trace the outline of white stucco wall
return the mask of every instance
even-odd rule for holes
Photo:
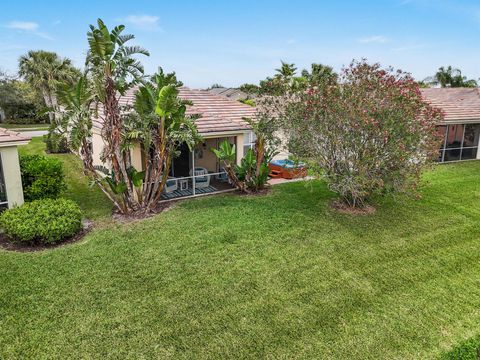
[[[8,205],[9,208],[22,205],[24,201],[23,192],[19,162],[18,152],[16,146],[10,146],[6,147],[0,147],[0,154],[2,162]]]

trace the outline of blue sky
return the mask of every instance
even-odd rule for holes
[[[226,1],[187,0],[179,1],[147,0],[114,1],[24,1],[4,1],[0,21],[0,68],[12,73],[16,71],[18,57],[32,48],[50,50],[72,59],[77,66],[82,66],[87,46],[86,37],[88,26],[100,16],[109,26],[121,23],[125,24],[128,32],[136,35],[134,43],[147,48],[152,56],[142,59],[148,73],[153,73],[159,65],[170,71],[176,71],[179,78],[189,87],[205,87],[218,82],[226,86],[236,86],[246,82],[256,82],[271,74],[282,60],[295,63],[301,69],[313,62],[328,64],[338,70],[353,59],[366,58],[370,61],[393,66],[410,72],[419,80],[434,73],[439,66],[452,65],[460,68],[467,77],[476,79],[480,77],[480,1],[421,0],[309,1]]]

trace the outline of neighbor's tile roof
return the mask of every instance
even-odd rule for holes
[[[246,93],[238,89],[234,88],[214,88],[207,90],[208,92],[219,95],[235,100],[245,99],[251,97]]]
[[[31,137],[28,137],[19,133],[7,130],[8,129],[0,128],[0,147],[15,143],[25,143],[29,141]]]
[[[217,95],[205,90],[190,89],[182,86],[179,90],[179,97],[185,100],[191,101],[193,105],[187,107],[187,115],[193,115],[197,114],[202,116],[195,121],[200,134],[206,134],[216,132],[222,132],[250,130],[252,128],[243,118],[253,118],[256,113],[255,108],[227,98],[223,96]],[[133,105],[136,88],[128,91],[125,95],[120,98],[119,102],[121,106],[129,105]],[[94,125],[99,129],[102,125],[100,121],[96,120]]]
[[[480,121],[480,94],[478,88],[430,88],[426,89],[420,89],[425,100],[433,106],[443,110],[446,122],[459,121],[465,121],[469,122],[474,121]]]

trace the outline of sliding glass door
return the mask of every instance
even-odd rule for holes
[[[439,126],[438,130],[444,139],[439,154],[439,161],[442,162],[466,160],[476,159],[478,150],[480,129],[480,124],[454,124]]]

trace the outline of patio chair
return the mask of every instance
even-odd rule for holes
[[[178,189],[178,183],[177,179],[172,177],[168,177],[164,187],[164,192],[166,193],[170,193]]]
[[[208,171],[206,168],[200,167],[195,167],[192,175],[192,170],[190,171],[190,175],[192,176],[196,176],[194,179],[195,184],[195,188],[205,188],[210,186],[210,176],[208,175]]]

